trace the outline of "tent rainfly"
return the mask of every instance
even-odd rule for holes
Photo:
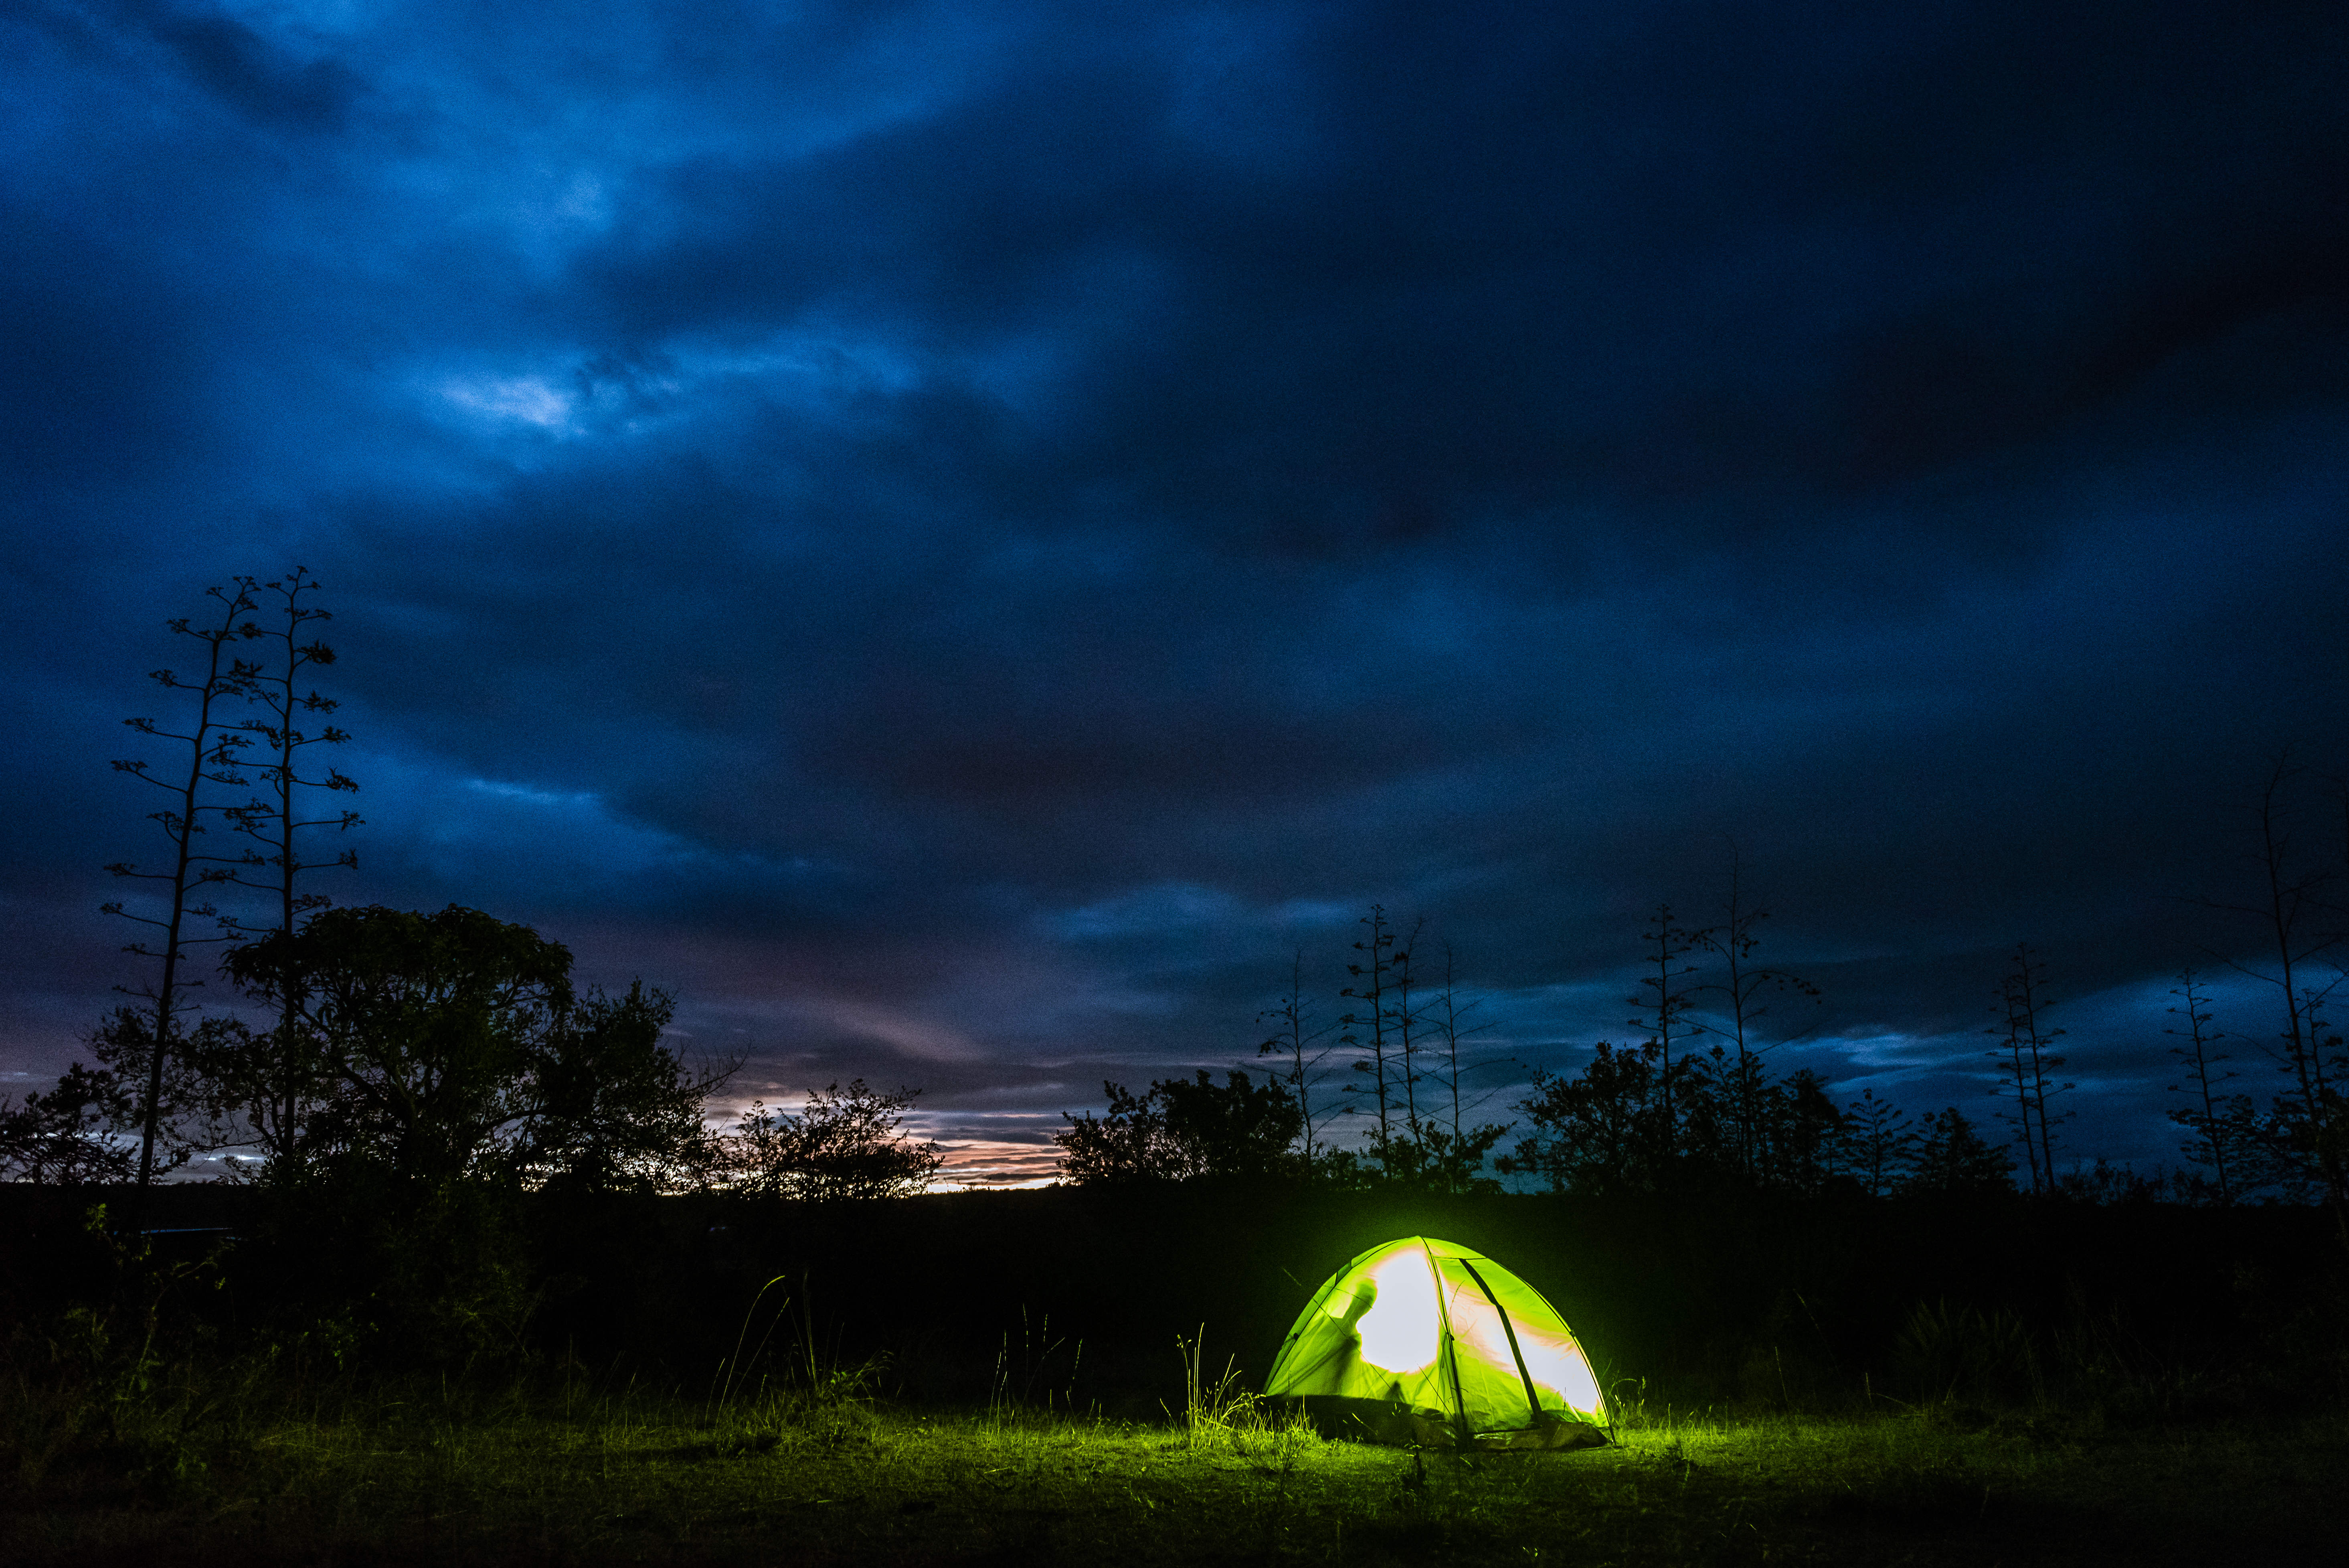
[[[1557,1312],[1534,1289],[1490,1259],[1455,1243],[1414,1235],[1363,1252],[1319,1288],[1290,1330],[1265,1387],[1266,1398],[1299,1398],[1322,1430],[1401,1444],[1537,1449],[1604,1445],[1609,1441],[1607,1408],[1585,1353]]]

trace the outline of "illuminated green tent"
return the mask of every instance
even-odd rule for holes
[[[1414,1235],[1364,1252],[1321,1286],[1295,1323],[1265,1385],[1266,1398],[1299,1398],[1322,1429],[1389,1442],[1508,1448],[1557,1448],[1607,1443],[1606,1405],[1585,1353],[1557,1312],[1534,1289],[1493,1261],[1455,1243]]]

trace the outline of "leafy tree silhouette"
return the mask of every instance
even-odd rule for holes
[[[1504,1174],[1537,1175],[1554,1191],[1651,1191],[1659,1182],[1666,1140],[1661,1126],[1663,1111],[1658,1088],[1660,1050],[1652,1044],[1624,1047],[1601,1040],[1580,1073],[1568,1077],[1535,1069],[1532,1093],[1517,1106],[1535,1129],[1501,1164]]]
[[[1985,1141],[1954,1106],[1929,1118],[1923,1131],[1913,1172],[1904,1185],[1904,1191],[1958,1195],[2013,1191],[2013,1161],[2005,1149]]]
[[[1103,1084],[1110,1106],[1107,1116],[1062,1114],[1069,1126],[1053,1137],[1063,1151],[1061,1165],[1068,1181],[1080,1184],[1125,1184],[1211,1177],[1260,1178],[1297,1173],[1303,1165],[1290,1151],[1305,1122],[1298,1101],[1278,1077],[1269,1074],[1259,1087],[1243,1071],[1230,1070],[1220,1087],[1205,1068],[1193,1078],[1156,1080],[1139,1096],[1111,1081]]]
[[[76,1061],[49,1091],[27,1091],[21,1105],[10,1098],[0,1098],[0,1171],[10,1180],[43,1184],[71,1186],[119,1181],[133,1173],[132,1152],[115,1142],[110,1130],[129,1119],[136,1103],[132,1088],[106,1068],[91,1069]]]
[[[739,1191],[812,1202],[899,1197],[926,1191],[944,1164],[944,1153],[934,1141],[918,1142],[899,1130],[919,1090],[904,1088],[891,1094],[870,1089],[860,1078],[843,1091],[836,1082],[808,1095],[802,1114],[771,1110],[758,1101],[740,1117],[731,1145],[728,1180]]]
[[[1884,1196],[1901,1184],[1916,1157],[1919,1137],[1912,1115],[1877,1096],[1870,1087],[1846,1104],[1844,1121],[1853,1172],[1872,1195]]]

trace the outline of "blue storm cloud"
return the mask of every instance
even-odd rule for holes
[[[1046,1128],[1099,1083],[1248,1057],[1299,948],[1329,1010],[1362,909],[1425,912],[1489,1006],[1495,1056],[1555,1066],[1621,1034],[1640,919],[1660,901],[1707,920],[1735,844],[1775,909],[1772,950],[1828,989],[1783,1059],[1927,1104],[1978,1104],[1991,990],[2014,941],[2044,948],[2072,1016],[2080,1151],[2168,1157],[2158,998],[2177,968],[2252,956],[2254,937],[2192,903],[2240,880],[2240,805],[2295,740],[2311,854],[2344,757],[2344,426],[2349,426],[2349,28],[2337,6],[1683,5],[1645,6],[189,5],[36,0],[0,19],[0,505],[13,732],[0,1069],[53,1073],[130,968],[93,909],[147,810],[108,769],[205,584],[304,562],[326,582],[365,828],[341,900],[477,904],[572,943],[595,977],[676,986],[685,1028],[790,1088],[851,1075],[924,1084],[934,1113]],[[2226,998],[2246,1037],[2263,1031],[2256,988]]]

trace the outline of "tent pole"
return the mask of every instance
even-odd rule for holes
[[[1537,1390],[1524,1359],[1507,1311],[1498,1301],[1496,1295],[1472,1262],[1464,1256],[1458,1259],[1494,1306],[1503,1326],[1506,1337],[1523,1384],[1528,1405],[1528,1419],[1536,1427],[1541,1426],[1542,1415]],[[1457,1388],[1456,1359],[1454,1368],[1455,1392]]]
[[[1454,1414],[1457,1442],[1464,1450],[1473,1443],[1473,1435],[1469,1430],[1464,1393],[1459,1374],[1455,1340],[1451,1328],[1443,1277],[1433,1255],[1423,1237],[1418,1239],[1430,1274],[1439,1315],[1439,1352],[1449,1373],[1454,1394]]]

